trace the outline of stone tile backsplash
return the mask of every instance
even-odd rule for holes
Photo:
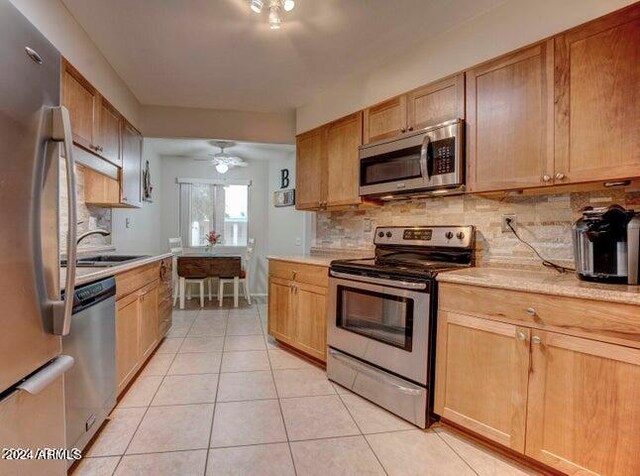
[[[84,167],[76,165],[77,205],[78,235],[94,228],[101,228],[111,231],[111,219],[112,221],[111,209],[92,206],[86,204],[84,198]],[[60,190],[60,198],[59,202],[60,218],[59,228],[60,232],[60,249],[62,254],[66,253],[67,227],[68,220],[67,209],[66,169],[64,160],[60,160],[60,180],[59,184]],[[96,246],[111,245],[111,236],[105,237],[97,235],[89,237],[82,242],[81,247],[87,248]],[[90,225],[91,219],[95,219],[95,225]]]
[[[516,214],[517,230],[521,237],[531,243],[545,258],[569,265],[573,264],[571,226],[580,216],[582,208],[589,205],[597,207],[616,203],[624,207],[640,209],[640,191],[626,192],[622,190],[606,190],[600,191],[530,196],[514,195],[498,198],[490,198],[473,195],[464,195],[432,198],[412,201],[391,202],[380,207],[363,210],[336,212],[317,212],[316,217],[316,233],[313,250],[333,250],[338,251],[372,249],[375,226],[444,225],[475,225],[477,229],[476,242],[476,265],[481,266],[536,266],[539,262],[531,250],[517,240],[512,233],[502,233],[501,228],[501,218],[503,214]],[[368,226],[370,220],[370,231],[365,231]]]

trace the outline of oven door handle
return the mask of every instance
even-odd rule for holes
[[[429,163],[428,165],[429,159],[428,150],[431,139],[427,132],[424,136],[422,143],[420,157],[420,171],[423,178],[428,182],[432,179],[429,172]]]
[[[399,280],[399,281],[388,279],[356,275],[330,270],[330,276],[343,279],[385,286],[411,290],[423,290],[427,289],[427,283],[419,283]]]
[[[333,349],[329,348],[328,351],[333,358],[355,371],[366,375],[380,383],[391,386],[408,395],[421,395],[422,390],[410,388],[399,384],[380,372],[378,372],[368,369],[364,366],[352,363],[350,358],[343,355],[339,352]]]

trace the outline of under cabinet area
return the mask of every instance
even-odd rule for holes
[[[442,419],[558,470],[571,474],[626,475],[640,474],[640,440],[636,437],[640,432],[640,325],[636,306],[623,304],[446,283],[441,282],[436,356],[435,411]]]
[[[116,305],[116,362],[117,390],[119,395],[124,390],[143,365],[165,335],[171,324],[171,319],[167,317],[166,307],[164,303],[167,294],[171,295],[171,280],[167,282],[166,275],[169,258],[164,260],[141,266],[116,275],[117,300]]]
[[[327,267],[275,260],[269,261],[268,327],[269,334],[279,341],[321,362],[326,362],[326,325],[328,274]]]

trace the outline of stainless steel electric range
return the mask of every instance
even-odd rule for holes
[[[422,428],[429,426],[434,418],[432,414],[437,300],[436,273],[472,266],[475,237],[474,226],[416,227],[378,227],[374,236],[375,258],[332,261],[329,272],[328,349],[327,372],[330,379]]]

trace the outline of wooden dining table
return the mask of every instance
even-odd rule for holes
[[[225,278],[234,279],[234,307],[238,307],[239,281],[242,267],[241,256],[207,252],[187,252],[177,257],[177,274],[179,279],[180,293],[180,309],[184,309],[185,305],[185,288],[187,279]]]

